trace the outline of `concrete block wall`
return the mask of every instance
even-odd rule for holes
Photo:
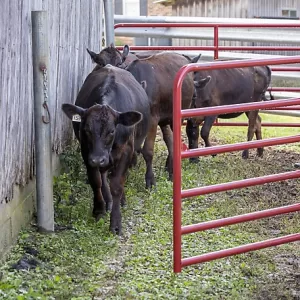
[[[24,187],[18,186],[16,185],[14,188],[13,195],[13,199],[8,203],[0,204],[0,260],[3,259],[10,249],[12,245],[16,242],[19,232],[27,226],[32,220],[33,215],[36,211],[36,191],[35,178]],[[58,176],[60,169],[59,156],[53,153],[52,160],[52,166],[53,174]]]

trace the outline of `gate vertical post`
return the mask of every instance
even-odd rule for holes
[[[219,52],[219,27],[216,25],[214,25],[214,48],[215,46],[214,53],[214,60],[218,59],[219,55],[218,56]]]
[[[173,151],[174,155],[173,160],[173,221],[173,258],[174,272],[177,273],[181,272],[181,211],[182,207],[181,198],[181,90],[183,79],[185,75],[184,71],[185,67],[182,67],[177,74],[174,81],[173,92],[174,90],[173,101]]]
[[[48,34],[48,20],[47,11],[31,11],[32,29],[32,48],[33,70],[34,109],[35,139],[36,174],[37,211],[37,215],[38,227],[40,231],[49,232],[54,231],[54,218],[53,195],[52,169],[51,130],[50,115],[48,105],[49,95],[48,97],[49,75],[49,57]]]

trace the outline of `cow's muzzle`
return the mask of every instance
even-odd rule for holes
[[[91,167],[95,167],[104,168],[108,166],[109,164],[109,157],[101,156],[91,156],[89,159],[89,163]]]

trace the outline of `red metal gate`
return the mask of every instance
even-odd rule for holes
[[[214,59],[218,59],[220,51],[264,51],[276,50],[280,51],[291,51],[300,50],[300,46],[225,46],[219,46],[219,29],[222,28],[300,28],[299,22],[285,24],[278,22],[279,23],[267,24],[262,23],[252,24],[248,24],[238,23],[234,24],[222,23],[119,23],[114,25],[114,29],[123,28],[213,28],[214,36],[213,40],[215,45],[211,46],[134,46],[130,48],[133,50],[190,50],[199,50],[214,51]],[[262,122],[261,126],[266,127],[300,127],[300,123],[281,123],[277,122],[267,123]],[[217,119],[214,125],[217,126],[248,126],[248,123],[244,122],[221,122]],[[272,91],[300,92],[300,87],[273,87],[268,89]],[[272,71],[300,72],[300,67],[271,67]],[[299,110],[299,107],[293,107],[292,110]],[[289,110],[289,108],[282,108],[282,110]],[[120,50],[123,47],[116,47]]]
[[[203,116],[224,114],[230,112],[239,112],[260,109],[268,109],[283,106],[291,106],[300,104],[300,98],[281,100],[275,100],[264,102],[221,106],[208,108],[204,108],[181,110],[181,90],[183,80],[187,73],[194,71],[257,66],[286,64],[295,63],[300,63],[300,56],[292,56],[285,58],[235,61],[224,61],[201,64],[190,64],[182,67],[175,78],[174,87],[173,120],[174,146],[173,213],[173,229],[174,273],[181,272],[182,267],[194,264],[265,248],[282,244],[300,240],[300,233],[290,235],[237,247],[204,254],[197,256],[182,259],[181,250],[181,245],[182,235],[230,225],[296,211],[300,211],[300,203],[292,205],[221,219],[186,226],[182,226],[181,214],[182,206],[182,199],[185,198],[224,191],[290,179],[300,178],[300,170],[271,175],[231,182],[184,190],[181,189],[181,162],[182,158],[201,156],[253,148],[291,143],[300,141],[300,135],[240,143],[228,145],[215,146],[207,148],[195,149],[181,152],[181,124],[180,119],[195,116]]]

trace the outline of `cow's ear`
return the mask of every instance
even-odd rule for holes
[[[129,46],[128,45],[124,45],[123,50],[122,56],[123,60],[124,61],[128,55],[130,50]]]
[[[86,110],[78,106],[71,104],[70,104],[67,103],[62,105],[62,109],[69,119],[73,120],[73,116],[78,115],[79,115],[81,118]]]
[[[87,48],[88,49],[86,49],[90,56],[93,62],[96,62],[97,54],[95,52],[91,51]]]
[[[142,80],[144,81],[141,81],[141,85],[146,92],[147,84],[146,80]]]
[[[211,76],[207,76],[207,77],[197,81],[194,81],[194,85],[196,88],[200,88],[201,89],[205,88],[210,81],[211,80]]]
[[[201,56],[201,54],[199,54],[199,55],[193,58],[192,58],[190,63],[197,63]]]
[[[138,123],[142,120],[143,116],[142,114],[136,111],[128,111],[130,112],[121,113],[119,114],[117,123],[126,126],[130,126],[134,125]]]

